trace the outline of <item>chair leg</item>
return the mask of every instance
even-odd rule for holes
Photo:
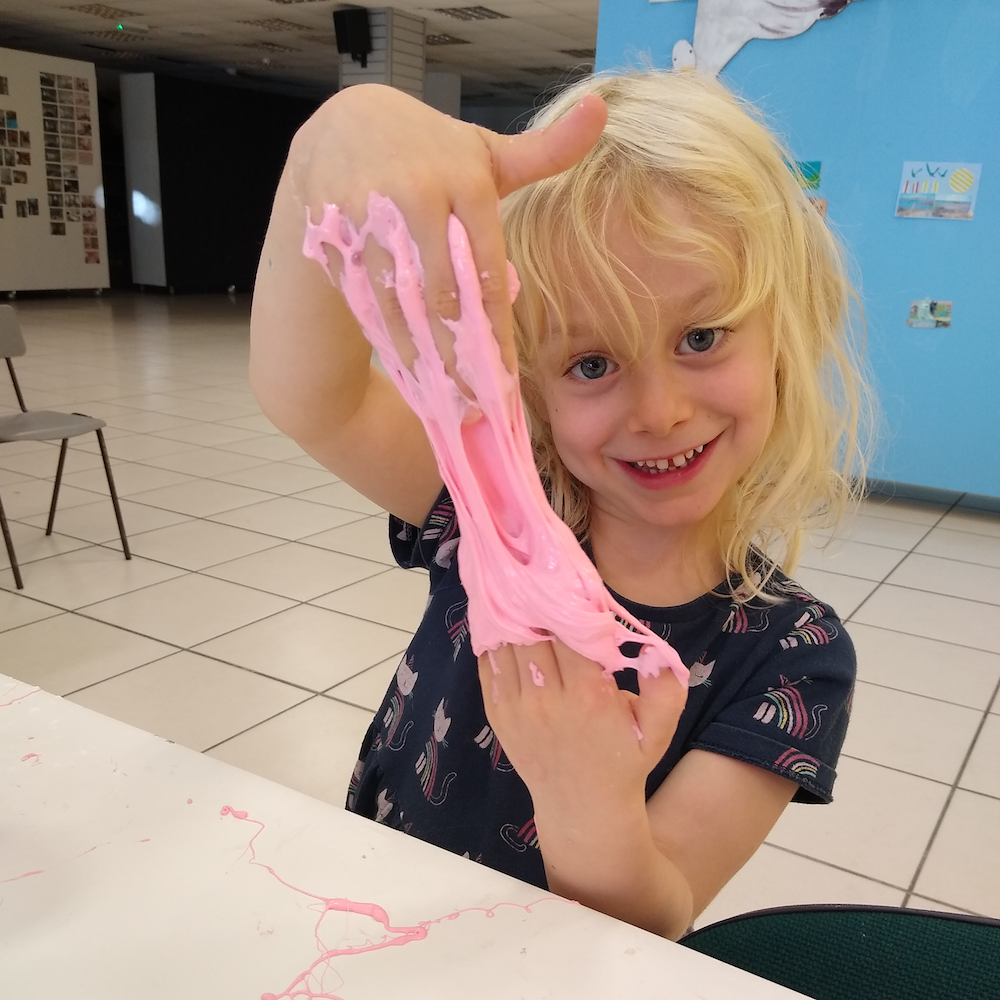
[[[66,454],[68,443],[68,439],[63,439],[62,441],[55,479],[46,531],[46,535],[51,535],[53,528],[53,524],[65,461]]]
[[[2,504],[2,500],[0,500],[0,531],[2,531],[11,567],[17,589],[23,589],[23,583],[9,530],[8,524]]]
[[[131,556],[118,498],[108,455],[102,430],[98,428],[96,432],[108,481],[109,489],[114,509],[123,549],[126,560],[130,560]]]

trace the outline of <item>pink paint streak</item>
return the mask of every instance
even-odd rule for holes
[[[423,268],[403,216],[392,200],[371,192],[366,222],[358,229],[335,205],[325,205],[322,220],[316,225],[307,217],[303,254],[321,264],[340,289],[401,394],[422,421],[454,503],[462,530],[459,548],[462,581],[468,593],[468,616],[474,652],[478,655],[507,643],[526,645],[556,639],[602,665],[606,674],[634,666],[642,676],[654,676],[667,667],[686,685],[688,672],[673,648],[613,600],[592,563],[568,527],[552,510],[537,474],[518,389],[517,377],[506,371],[482,301],[482,291],[466,231],[455,215],[448,219],[448,241],[459,294],[461,319],[440,321],[455,335],[456,374],[469,386],[474,398],[462,394],[438,352],[423,296]],[[395,264],[392,282],[417,351],[411,370],[403,363],[390,336],[361,253],[369,236],[391,253]],[[340,252],[345,270],[336,282],[325,251],[327,244]],[[627,641],[642,644],[638,659],[627,659],[618,648]],[[515,297],[519,280],[510,266],[510,286]]]
[[[34,759],[35,763],[42,761],[40,755],[36,753],[29,753],[22,756],[21,760],[26,761]]]
[[[431,927],[446,921],[452,921],[468,913],[481,913],[491,919],[500,908],[511,907],[530,913],[538,903],[548,901],[579,905],[556,897],[544,897],[531,904],[500,903],[490,908],[472,907],[452,912],[437,918],[421,921],[411,926],[393,926],[385,910],[377,904],[333,897],[325,897],[297,887],[286,881],[270,866],[256,859],[255,842],[266,827],[262,821],[251,818],[245,810],[238,810],[228,805],[221,808],[220,817],[230,816],[258,827],[248,842],[247,848],[250,853],[249,864],[262,868],[283,886],[320,904],[320,915],[313,931],[319,956],[280,993],[263,993],[260,1000],[293,1000],[298,997],[307,1000],[343,1000],[340,996],[317,987],[321,992],[316,992],[310,982],[327,971],[331,960],[340,957],[357,955],[409,944],[426,938]],[[320,937],[320,924],[328,912],[345,912],[366,916],[381,924],[386,935],[380,940],[361,946],[326,948]]]
[[[10,706],[27,698],[41,690],[40,688],[36,687],[31,690],[23,694],[6,701],[0,703],[0,708],[10,707]],[[11,687],[8,691],[13,690]]]

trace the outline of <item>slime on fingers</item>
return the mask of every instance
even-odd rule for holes
[[[689,672],[673,649],[611,597],[596,569],[567,525],[551,509],[535,467],[515,375],[506,370],[483,305],[480,279],[463,224],[452,214],[448,222],[449,249],[459,291],[460,319],[440,321],[455,335],[456,372],[474,395],[466,398],[447,371],[436,347],[423,295],[423,274],[418,251],[399,209],[391,200],[372,191],[365,223],[358,228],[334,205],[325,205],[322,220],[315,225],[307,215],[304,254],[322,265],[342,293],[400,393],[422,421],[455,506],[461,531],[458,550],[461,580],[468,594],[468,618],[474,653],[478,655],[506,644],[527,645],[556,638],[582,655],[599,663],[607,676],[631,666],[647,677],[669,668],[685,686]],[[361,252],[369,236],[392,255],[395,267],[393,285],[417,352],[411,371],[398,357],[376,298]],[[323,245],[335,247],[344,259],[339,282],[332,275]],[[618,648],[625,642],[641,644],[638,658],[626,657]],[[513,299],[519,284],[513,265],[508,265]]]

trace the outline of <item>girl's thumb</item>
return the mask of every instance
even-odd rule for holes
[[[608,111],[604,102],[597,94],[587,94],[563,117],[547,127],[513,136],[503,136],[489,132],[498,193],[501,198],[520,187],[561,172],[574,165],[595,145],[607,122]]]

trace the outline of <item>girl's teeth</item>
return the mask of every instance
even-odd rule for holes
[[[631,464],[637,468],[651,474],[673,468],[677,469],[682,468],[696,455],[701,454],[705,446],[701,445],[683,454],[678,455],[670,459],[642,460]]]

